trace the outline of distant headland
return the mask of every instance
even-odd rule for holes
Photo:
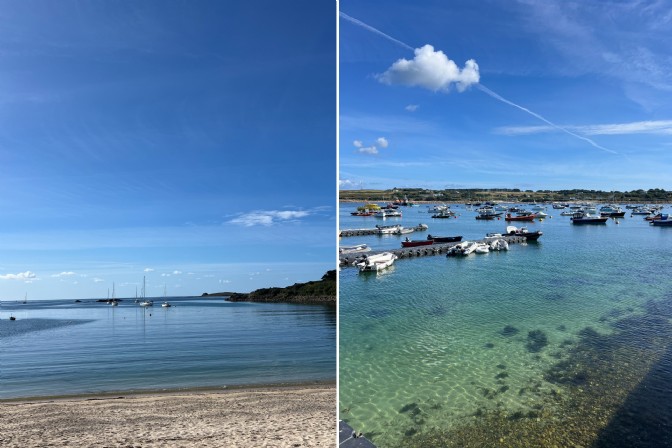
[[[657,188],[645,190],[641,189],[629,191],[606,191],[583,189],[551,190],[523,190],[515,188],[511,189],[454,189],[434,190],[418,188],[392,188],[394,189],[380,190],[365,189],[359,190],[339,190],[339,201],[355,201],[359,202],[374,201],[386,201],[405,200],[411,202],[455,202],[453,203],[481,201],[524,202],[546,202],[585,201],[631,203],[672,203],[672,192]]]
[[[211,293],[203,293],[201,297],[215,297],[228,296],[227,301],[238,302],[292,303],[299,304],[320,304],[332,306],[336,306],[336,270],[330,270],[318,281],[311,281],[304,283],[296,283],[290,286],[282,288],[278,287],[265,288],[259,289],[249,293],[225,292]]]

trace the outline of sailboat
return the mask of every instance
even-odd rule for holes
[[[145,307],[149,307],[153,306],[153,301],[149,300],[146,299],[146,287],[145,276],[143,276],[143,280],[142,297],[144,300],[139,305]]]
[[[113,306],[118,306],[118,302],[115,296],[115,285],[113,281],[112,296],[112,298],[107,302],[109,303]]]
[[[173,306],[169,303],[170,302],[165,301],[162,303],[162,307],[166,307],[165,308]],[[164,283],[164,301],[167,297],[166,296],[166,287]]]

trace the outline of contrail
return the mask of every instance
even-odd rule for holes
[[[610,153],[617,154],[617,152],[599,145],[591,139],[577,134],[563,127],[552,122],[540,115],[526,108],[504,98],[500,95],[480,83],[476,83],[477,88],[491,97],[525,112],[555,128],[569,135],[584,141],[596,148]],[[369,31],[384,37],[408,50],[415,51],[415,48],[384,33],[377,29],[359,20],[347,15],[343,12],[339,12],[339,16],[354,24],[359,26]]]
[[[342,12],[339,12],[339,16],[367,30],[384,37],[389,40],[409,50],[414,51],[414,48],[382,32],[377,29],[366,24]]]
[[[557,125],[540,115],[524,107],[514,103],[502,97],[485,86],[479,83],[480,84],[476,84],[476,88],[496,99],[519,109],[533,116],[555,128],[572,136],[585,141],[599,149],[610,153],[617,154],[617,152],[604,147],[598,144],[589,138],[576,134],[561,126]]]

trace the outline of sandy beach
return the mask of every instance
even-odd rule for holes
[[[122,394],[104,397],[84,397],[13,402],[0,402],[0,446],[5,448],[32,447],[305,447],[336,447],[336,389],[334,385],[312,386],[282,387],[220,391],[130,395]]]

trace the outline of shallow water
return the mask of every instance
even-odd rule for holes
[[[142,308],[128,299],[116,307],[90,301],[75,304],[73,300],[30,301],[26,304],[3,301],[0,311],[0,398],[6,398],[122,391],[131,391],[323,381],[333,381],[335,377],[335,348],[336,320],[334,310],[327,307],[283,304],[229,303],[222,299],[170,298],[171,308]],[[16,321],[9,321],[9,314],[17,317]]]
[[[633,388],[660,359],[670,341],[659,338],[654,340],[646,329],[660,314],[651,311],[651,304],[665,305],[672,290],[672,279],[669,275],[671,231],[649,225],[639,217],[628,217],[599,226],[575,226],[553,209],[547,210],[554,217],[528,226],[545,232],[538,243],[511,245],[511,251],[458,258],[439,256],[397,260],[392,268],[380,274],[360,274],[353,268],[343,268],[340,273],[340,417],[381,446],[454,446],[447,441],[471,440],[472,446],[487,446],[488,441],[515,446],[550,446],[556,444],[595,442]],[[407,226],[428,223],[429,231],[412,233],[411,239],[424,239],[428,232],[437,235],[463,235],[465,239],[479,239],[489,232],[504,232],[505,221],[477,221],[474,212],[461,207],[457,219],[433,220],[422,206],[403,209],[404,217],[395,221]],[[558,425],[558,433],[537,445],[515,438],[522,424],[533,424],[538,429]],[[367,243],[375,249],[398,247],[402,237],[394,236],[343,237],[341,244]],[[373,227],[380,219],[349,216],[357,204],[342,204],[341,229]],[[578,404],[594,408],[601,419],[582,418],[582,427],[562,430],[560,422],[577,415]],[[602,404],[597,384],[607,377],[615,399]],[[623,367],[631,356],[640,357],[641,363]],[[626,345],[619,323],[628,325]],[[595,394],[594,398],[576,401],[575,396]],[[608,366],[618,363],[618,375]]]

